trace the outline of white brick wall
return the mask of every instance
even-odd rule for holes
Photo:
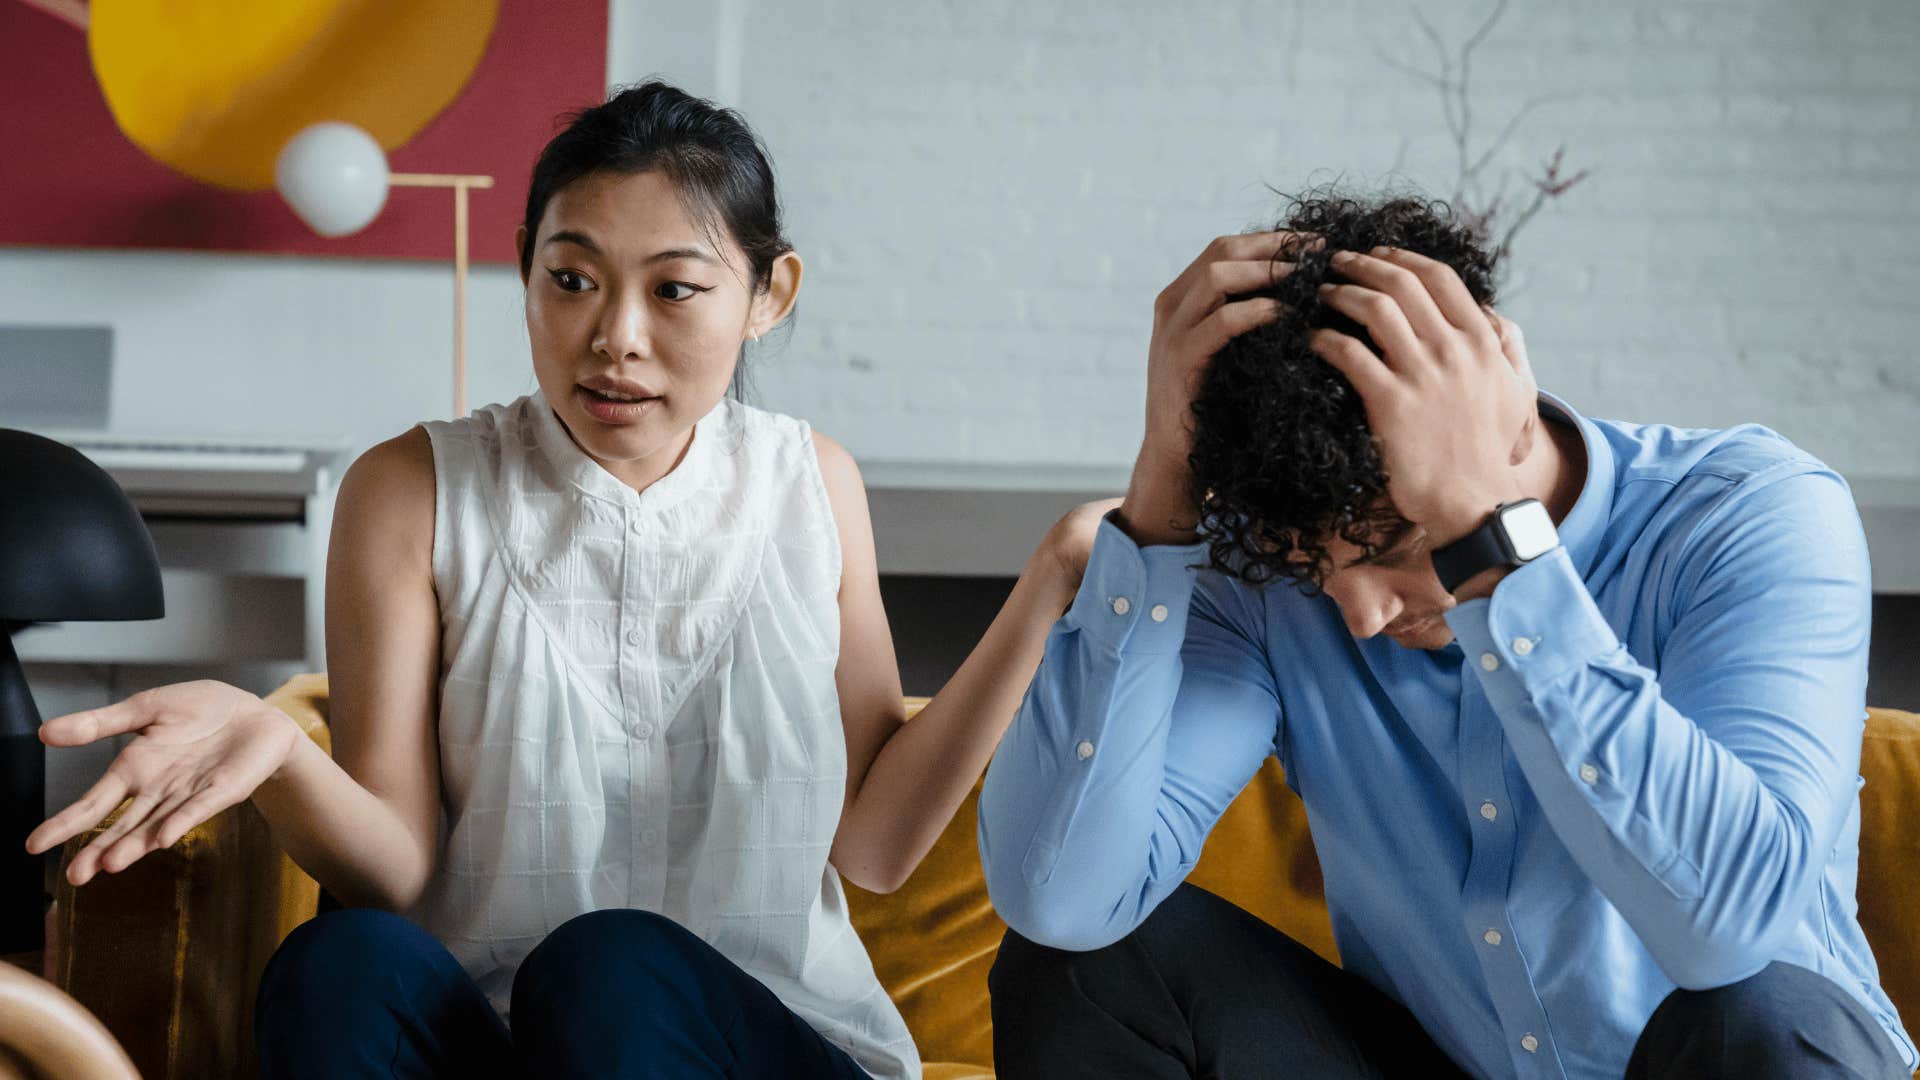
[[[757,365],[763,401],[810,418],[869,460],[1124,466],[1137,439],[1151,296],[1215,233],[1265,222],[1277,205],[1262,184],[1292,189],[1316,178],[1378,179],[1398,160],[1407,179],[1442,190],[1454,174],[1435,95],[1376,54],[1425,63],[1430,52],[1401,0],[1186,2],[1131,0],[717,0],[704,4],[611,0],[610,77],[620,82],[659,72],[740,106],[771,142],[808,276],[798,327]],[[1522,236],[1508,311],[1527,327],[1543,379],[1592,413],[1697,424],[1766,421],[1855,476],[1920,477],[1920,371],[1911,348],[1920,332],[1920,3],[1915,0],[1743,0],[1727,3],[1518,0],[1479,53],[1474,79],[1484,135],[1530,94],[1578,95],[1535,111],[1511,143],[1515,163],[1532,164],[1559,142],[1595,174]],[[444,266],[247,256],[0,249],[0,321],[110,323],[117,329],[114,427],[135,433],[339,435],[362,447],[446,410],[448,274]],[[477,269],[469,309],[474,400],[507,399],[531,388],[517,278],[506,267]],[[1425,4],[1445,35],[1458,40],[1487,8],[1484,0]]]
[[[1315,178],[1380,179],[1398,159],[1405,178],[1442,193],[1455,173],[1436,94],[1379,56],[1430,65],[1431,52],[1403,2],[1371,0],[1337,6],[1294,0],[1170,4],[1146,0],[721,3],[692,16],[651,0],[615,0],[614,79],[663,73],[738,104],[771,144],[808,276],[797,330],[762,358],[756,375],[765,402],[808,417],[868,459],[1123,465],[1137,442],[1151,297],[1214,234],[1266,222],[1277,204],[1261,185],[1296,188]],[[1765,421],[1851,474],[1920,477],[1920,372],[1912,348],[1920,329],[1920,5],[1911,0],[1614,3],[1518,0],[1475,57],[1475,106],[1483,139],[1532,94],[1576,95],[1536,110],[1511,142],[1510,163],[1529,166],[1564,142],[1572,165],[1595,173],[1521,235],[1507,311],[1525,326],[1543,382],[1593,414],[1701,425]],[[715,57],[649,51],[649,29],[684,19],[707,20]],[[1464,38],[1488,4],[1426,4],[1443,36]]]

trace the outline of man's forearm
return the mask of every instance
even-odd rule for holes
[[[1278,704],[1268,668],[1245,633],[1195,596],[1194,548],[1139,548],[1110,519],[1097,540],[1084,582],[1066,619],[1055,628],[1033,686],[993,760],[979,803],[981,853],[993,902],[1010,926],[1029,939],[1058,948],[1095,949],[1129,933],[1184,877],[1198,859],[1207,831],[1273,748]]]
[[[1112,520],[1140,547],[1191,544],[1197,539],[1195,512],[1187,485],[1187,464],[1174,453],[1144,445],[1136,460],[1124,501]]]
[[[1768,644],[1755,607],[1726,600],[1718,613],[1700,613],[1666,644],[1673,669],[1657,674],[1628,654],[1561,550],[1509,574],[1492,600],[1466,603],[1448,615],[1548,822],[1599,890],[1620,910],[1676,983],[1700,989],[1745,976],[1802,916],[1850,799],[1858,745],[1858,687],[1823,679],[1815,667],[1762,662],[1768,647],[1825,650],[1812,632],[1794,645]],[[1778,602],[1819,614],[1820,599],[1783,590]]]

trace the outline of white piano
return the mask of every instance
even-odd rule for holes
[[[335,485],[349,458],[345,442],[292,444],[185,438],[142,438],[108,433],[43,430],[36,432],[78,449],[112,475],[140,510],[155,540],[161,562],[167,616],[148,622],[69,623],[32,628],[15,639],[24,663],[177,666],[289,661],[311,671],[325,670],[323,608],[325,557]]]

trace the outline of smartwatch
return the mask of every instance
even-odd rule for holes
[[[1499,505],[1482,526],[1455,542],[1433,550],[1431,556],[1434,569],[1443,587],[1452,594],[1472,578],[1489,569],[1524,565],[1555,549],[1561,543],[1550,515],[1541,501],[1529,498]]]

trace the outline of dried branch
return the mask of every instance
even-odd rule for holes
[[[1560,175],[1564,157],[1564,146],[1557,148],[1545,166],[1541,177],[1533,181],[1535,190],[1532,200],[1507,229],[1495,254],[1503,261],[1510,252],[1515,238],[1520,230],[1537,214],[1547,201],[1560,196],[1588,177],[1590,170],[1585,169],[1564,178]]]
[[[1457,49],[1449,48],[1439,30],[1418,6],[1412,7],[1413,18],[1431,45],[1439,66],[1439,75],[1375,50],[1385,64],[1434,88],[1439,94],[1443,118],[1454,148],[1458,169],[1450,201],[1461,221],[1482,236],[1501,235],[1495,254],[1504,263],[1518,233],[1549,201],[1558,198],[1589,176],[1588,169],[1564,176],[1564,147],[1557,148],[1538,176],[1526,178],[1532,194],[1502,231],[1498,229],[1510,205],[1505,179],[1489,194],[1483,195],[1482,175],[1514,138],[1522,122],[1540,106],[1573,97],[1563,93],[1537,95],[1526,100],[1485,146],[1476,153],[1473,132],[1475,119],[1470,89],[1474,55],[1506,13],[1511,0],[1495,0],[1487,14]]]
[[[1526,100],[1489,144],[1483,153],[1464,171],[1467,178],[1477,177],[1479,173],[1511,139],[1519,125],[1534,109],[1546,104],[1573,100],[1577,95],[1561,93],[1534,96]]]
[[[1484,40],[1505,13],[1509,0],[1497,0],[1495,6],[1475,32],[1462,47],[1463,62]]]
[[[1440,77],[1396,58],[1376,46],[1375,52],[1376,58],[1386,65],[1407,75],[1411,76],[1436,88],[1444,90],[1448,84]]]

